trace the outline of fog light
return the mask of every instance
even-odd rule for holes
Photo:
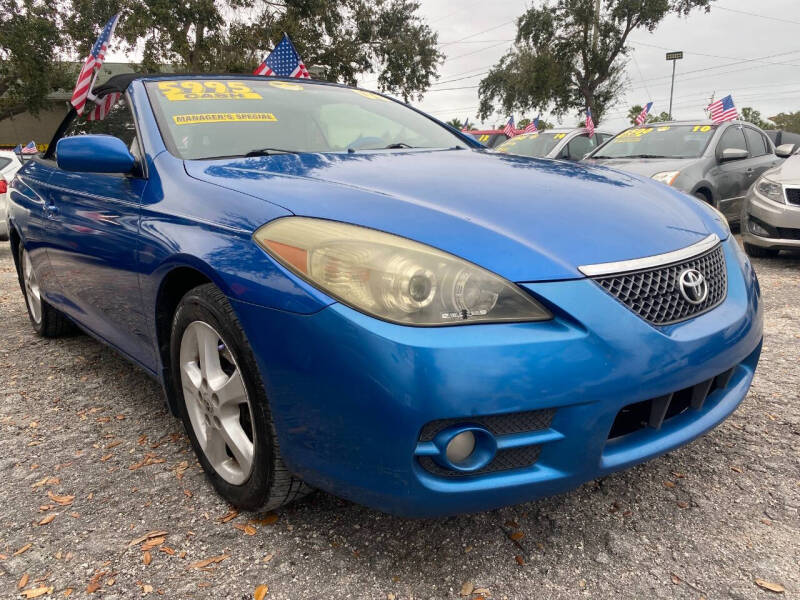
[[[749,224],[749,228],[752,233],[761,237],[769,237],[770,233],[762,226],[751,218],[748,222]]]
[[[475,448],[475,436],[472,431],[465,431],[453,437],[451,441],[447,444],[446,451],[446,457],[452,464],[457,464],[462,462],[469,458]]]

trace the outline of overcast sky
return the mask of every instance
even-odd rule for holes
[[[672,116],[683,119],[704,118],[703,110],[713,92],[718,98],[731,93],[738,108],[751,105],[765,117],[782,112],[800,110],[800,0],[719,0],[714,2],[710,14],[695,10],[688,18],[667,17],[654,32],[634,31],[629,39],[633,48],[627,63],[628,86],[619,103],[609,111],[602,125],[615,131],[628,125],[625,116],[630,105],[653,101],[655,113],[668,110],[672,63],[665,60],[665,50],[684,50],[684,59],[677,62]],[[440,70],[440,79],[417,105],[441,119],[476,117],[478,101],[477,86],[482,76],[509,48],[516,32],[515,19],[536,0],[420,0],[424,16],[439,35],[440,46],[447,58]],[[364,87],[374,87],[376,77],[365,76],[361,82]],[[568,115],[563,123],[571,125],[578,121],[577,115]],[[518,119],[531,115],[514,115]]]

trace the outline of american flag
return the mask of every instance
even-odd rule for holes
[[[586,112],[586,119],[585,126],[588,133],[590,137],[594,135],[595,128],[591,113],[590,107],[587,107]]]
[[[102,66],[104,61],[109,42],[113,34],[120,17],[120,12],[109,20],[92,48],[82,67],[71,99],[71,103],[75,108],[78,115],[83,114],[86,102],[91,90],[96,74]]]
[[[538,131],[538,126],[539,118],[538,116],[532,120],[524,129],[524,133],[537,133]]]
[[[724,96],[725,97],[710,104],[707,108],[710,114],[710,117],[714,123],[719,123],[736,119],[738,115],[731,95]]]
[[[310,74],[287,34],[285,32],[283,37],[273,50],[261,64],[253,73],[256,75],[301,78],[310,78]]]
[[[95,100],[95,106],[87,114],[86,119],[89,121],[100,121],[104,119],[119,100],[122,94],[118,92],[113,92]]]
[[[517,130],[515,128],[514,119],[512,115],[509,119],[502,132],[509,138],[513,137],[517,134]]]
[[[462,127],[461,130],[463,132],[469,131],[470,126],[469,124],[468,117],[467,117],[464,122]]]
[[[21,153],[26,155],[39,153],[36,145],[34,141],[30,141],[26,146],[21,149]]]
[[[645,123],[650,110],[652,108],[653,102],[648,102],[636,118],[636,125],[640,126]]]

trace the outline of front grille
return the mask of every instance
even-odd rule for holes
[[[656,325],[666,325],[689,319],[712,309],[723,301],[727,292],[727,275],[724,254],[721,244],[708,251],[686,261],[643,270],[608,276],[603,276],[593,279],[609,293],[645,320]],[[678,288],[678,276],[686,269],[696,269],[704,275],[708,286],[708,297],[701,303],[695,305],[685,300]]]
[[[727,387],[735,370],[734,367],[714,377],[690,387],[682,389],[673,393],[639,402],[623,407],[617,415],[610,431],[608,439],[614,439],[647,428],[658,430],[665,421],[691,410],[701,410],[708,396],[715,391]]]
[[[442,430],[452,425],[472,424],[482,426],[497,436],[548,429],[555,413],[555,409],[545,409],[540,410],[495,415],[466,417],[437,420],[428,423],[422,428],[419,438],[420,442],[430,441]]]
[[[787,203],[791,205],[800,206],[800,188],[786,188],[785,192],[786,196]]]
[[[493,460],[486,466],[478,470],[470,472],[463,472],[442,468],[430,457],[426,456],[420,457],[419,462],[423,468],[435,475],[447,478],[458,478],[474,476],[529,467],[537,461],[541,450],[540,446],[523,446],[498,451]]]
[[[800,229],[792,228],[777,228],[778,235],[779,239],[790,240],[800,240]]]

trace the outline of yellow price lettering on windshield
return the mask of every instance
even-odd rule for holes
[[[371,92],[363,90],[353,89],[351,91],[359,95],[372,100],[388,101],[388,99],[378,94]]]
[[[175,124],[179,126],[204,123],[251,122],[275,122],[278,120],[274,114],[261,112],[253,113],[248,113],[215,113],[193,114],[175,115],[172,117]]]
[[[482,134],[478,139],[480,142],[485,143],[489,141],[490,135],[488,134]]]
[[[558,134],[554,134],[553,138],[554,140],[558,140],[562,139],[566,137],[566,133],[556,133]]]
[[[661,126],[657,128],[657,131],[660,132],[668,131],[671,128],[668,126]]]
[[[695,125],[692,130],[692,132],[707,132],[711,130],[711,126],[707,125]]]
[[[293,83],[281,81],[272,81],[268,84],[273,87],[285,90],[296,91],[303,91],[304,87],[301,85]]]
[[[208,100],[230,100],[253,99],[262,99],[261,95],[251,90],[247,85],[238,81],[198,80],[185,80],[181,81],[159,81],[158,88],[167,101]]]

